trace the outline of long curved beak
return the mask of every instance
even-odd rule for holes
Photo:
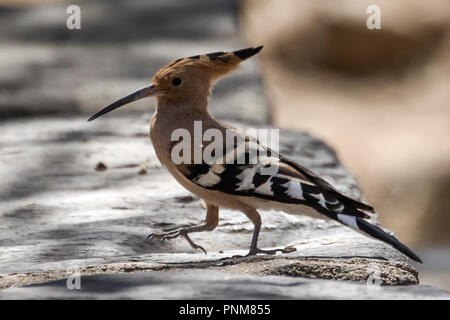
[[[101,110],[92,116],[88,119],[89,122],[92,121],[101,116],[122,106],[141,99],[147,97],[156,95],[159,91],[152,85],[145,87],[133,93],[132,93],[125,97],[120,99]]]

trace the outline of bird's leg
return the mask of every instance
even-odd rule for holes
[[[286,253],[290,252],[283,249],[264,250],[258,248],[257,245],[258,240],[262,222],[261,223],[261,218],[258,212],[254,209],[249,209],[244,212],[249,219],[251,220],[254,225],[254,229],[250,249],[247,255],[245,256],[251,256],[259,254],[257,253],[272,255],[276,254],[278,252]],[[233,256],[236,257],[238,256]]]
[[[206,250],[202,247],[194,243],[190,238],[188,234],[194,232],[212,231],[217,227],[219,218],[218,217],[219,208],[216,206],[207,203],[207,211],[205,220],[205,224],[198,226],[182,228],[171,231],[166,233],[158,234],[152,233],[146,238],[150,240],[157,239],[163,241],[167,239],[172,239],[181,236],[186,239],[192,248],[202,250],[206,254]]]

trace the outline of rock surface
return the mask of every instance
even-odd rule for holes
[[[90,276],[81,278],[81,290],[68,290],[65,280],[55,281],[40,285],[36,285],[20,288],[11,288],[0,291],[0,299],[42,299],[43,297],[55,299],[346,299],[386,299],[390,300],[399,299],[450,299],[450,294],[432,287],[419,285],[406,288],[402,286],[381,287],[347,282],[340,282],[325,280],[313,280],[274,276],[260,276],[236,274],[205,270],[183,270],[183,272],[164,272],[160,271],[130,274],[102,275]]]

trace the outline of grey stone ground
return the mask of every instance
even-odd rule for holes
[[[57,299],[220,299],[362,299],[386,299],[390,300],[399,299],[448,299],[449,295],[445,292],[429,286],[415,285],[407,290],[403,287],[379,287],[347,282],[341,282],[322,280],[312,280],[275,276],[258,277],[251,275],[244,275],[214,271],[192,270],[183,270],[183,272],[152,272],[129,274],[89,276],[81,279],[81,290],[67,290],[65,279],[44,284],[20,288],[12,288],[0,291],[0,299],[39,299],[43,297]]]
[[[71,33],[61,26],[66,6],[62,3],[31,10],[0,11],[0,53],[9,59],[0,59],[0,112],[2,116],[0,142],[0,273],[0,288],[50,282],[42,285],[0,290],[0,298],[52,298],[56,297],[103,298],[299,298],[449,298],[444,292],[436,288],[414,285],[369,290],[365,285],[321,279],[364,281],[377,273],[382,284],[415,284],[418,280],[416,271],[401,254],[381,243],[367,238],[333,222],[319,221],[272,211],[262,212],[263,224],[260,247],[293,247],[297,251],[272,257],[230,260],[225,258],[248,251],[253,226],[242,213],[222,209],[219,227],[214,232],[192,235],[193,239],[207,249],[208,255],[194,251],[182,240],[146,242],[145,237],[152,232],[200,224],[205,216],[200,201],[185,190],[159,165],[147,135],[149,119],[155,103],[150,99],[89,124],[85,121],[88,113],[148,83],[153,72],[173,58],[211,51],[243,47],[236,28],[236,5],[234,1],[162,1],[141,1],[127,1],[127,6],[119,9],[104,1],[80,3],[85,16],[82,34]],[[266,127],[270,125],[270,108],[264,96],[258,70],[258,63],[255,59],[244,64],[242,70],[218,85],[211,103],[215,115],[240,127]],[[281,150],[320,174],[342,191],[357,198],[362,196],[355,180],[339,163],[333,150],[305,133],[281,130]],[[63,288],[64,279],[76,270],[82,273],[83,291],[70,292]],[[194,297],[185,289],[196,288]],[[323,290],[330,290],[329,295],[323,296]],[[243,290],[240,283],[248,284]],[[212,285],[205,289],[206,281]]]

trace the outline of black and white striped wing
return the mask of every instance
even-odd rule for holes
[[[374,210],[371,206],[346,196],[338,191],[327,182],[306,168],[291,160],[280,155],[269,155],[258,159],[257,163],[235,164],[210,164],[185,165],[183,172],[194,183],[206,189],[219,191],[227,194],[260,198],[287,204],[298,204],[308,206],[330,218],[376,239],[384,241],[416,261],[421,262],[419,257],[392,235],[366,220]],[[263,169],[269,167],[276,168],[270,175]]]
[[[186,177],[196,184],[206,189],[215,190],[232,195],[254,197],[289,204],[298,204],[311,207],[319,212],[348,225],[353,223],[351,217],[368,218],[367,212],[373,212],[373,208],[356,200],[350,198],[339,192],[324,180],[305,168],[283,157],[269,154],[267,156],[258,158],[257,163],[251,163],[248,158],[245,164],[229,163],[207,165],[206,163],[186,166]]]

